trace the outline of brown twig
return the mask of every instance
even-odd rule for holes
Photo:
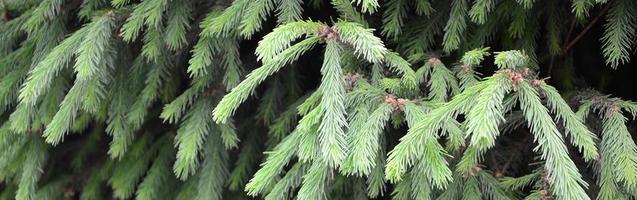
[[[571,35],[574,30],[576,22],[576,20],[574,17],[571,21],[569,29],[567,33],[565,41],[567,41],[562,46],[562,55],[563,55],[569,52],[569,51],[576,43],[578,41],[593,27],[593,25],[597,23],[603,14],[604,15],[609,9],[611,4],[607,4],[593,19],[575,38],[571,40]],[[547,75],[550,76],[552,75],[553,64],[554,66],[553,60],[551,60],[551,62],[547,71]]]
[[[571,37],[572,33],[574,30],[576,23],[576,19],[577,18],[573,17],[570,22],[569,29],[566,35],[565,41],[569,41]]]
[[[610,4],[607,4],[597,15],[581,32],[577,35],[574,39],[567,43],[565,43],[566,45],[562,48],[564,53],[568,52],[572,46],[586,34],[593,26],[593,25],[597,23],[601,17],[603,15],[609,10],[610,6]],[[567,39],[569,38],[570,34],[570,32],[567,37]]]

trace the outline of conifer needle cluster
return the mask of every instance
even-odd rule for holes
[[[603,64],[596,67],[616,69],[631,62],[637,36],[637,4],[632,0],[351,0],[21,0],[0,0],[0,199],[143,199],[305,199],[512,199],[605,200],[637,198],[637,147],[631,135],[637,111],[637,103],[588,89],[570,88],[571,95],[555,86],[573,79],[573,74],[549,79],[554,68],[573,69],[574,50],[593,27],[600,28],[598,52]]]

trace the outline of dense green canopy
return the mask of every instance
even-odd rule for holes
[[[296,199],[309,200],[332,199],[556,199],[560,200],[591,199],[609,200],[637,198],[637,146],[633,139],[637,109],[634,73],[633,55],[637,41],[637,1],[625,0],[283,0],[0,0],[0,199],[188,199]]]

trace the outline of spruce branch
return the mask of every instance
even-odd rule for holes
[[[562,47],[562,52],[567,52],[571,49],[573,45],[575,45],[577,41],[581,39],[599,20],[603,15],[607,13],[611,6],[610,5],[612,4],[607,4],[590,22],[577,36],[565,44],[563,48]],[[570,37],[570,33],[566,36]]]
[[[469,65],[479,65],[485,58],[485,57],[490,55],[489,51],[491,47],[482,47],[474,49],[473,49],[464,53],[460,60],[461,63]]]
[[[428,0],[417,0],[415,4],[416,4],[416,13],[420,15],[429,15],[434,12],[436,11],[434,10],[436,9],[432,8],[432,2],[431,2]]]
[[[153,144],[154,143],[149,144],[150,142],[148,137],[141,137],[132,146],[130,151],[117,164],[113,169],[112,174],[108,179],[108,183],[112,187],[115,198],[130,198],[134,194],[136,186],[139,180],[141,180],[146,172],[152,159],[156,155],[157,151],[163,142],[160,140]]]
[[[586,194],[584,188],[587,186],[574,163],[570,158],[563,139],[551,117],[548,113],[548,109],[543,106],[540,100],[537,90],[528,81],[520,81],[518,93],[519,91],[520,96],[519,100],[521,108],[529,125],[528,125],[538,144],[537,150],[540,150],[542,157],[545,161],[545,167],[552,194],[562,199],[590,199]]]
[[[100,65],[104,60],[104,56],[112,44],[112,34],[115,27],[115,21],[108,13],[95,21],[88,25],[88,29],[84,39],[79,45],[75,53],[77,54],[76,62],[74,66],[74,69],[77,74],[77,79],[89,79],[93,78],[95,74],[99,73],[104,70]]]
[[[231,37],[234,32],[239,27],[242,22],[242,17],[250,1],[246,0],[240,0],[236,1],[233,1],[230,7],[226,8],[221,11],[221,8],[216,8],[211,12],[208,15],[200,25],[203,30],[200,33],[200,37]]]
[[[186,32],[191,28],[190,23],[193,17],[191,15],[193,11],[193,3],[189,0],[184,1],[170,1],[166,15],[167,20],[165,29],[166,31],[164,40],[169,49],[174,50],[184,48],[187,44],[187,39]]]
[[[384,62],[396,73],[402,76],[401,82],[410,89],[416,89],[418,82],[418,76],[414,70],[411,67],[408,61],[406,60],[397,53],[389,51],[385,55]]]
[[[328,189],[331,170],[330,171],[328,167],[325,163],[328,161],[319,161],[312,162],[312,164],[308,170],[308,173],[303,176],[302,184],[298,192],[297,197],[299,199],[309,199],[324,200],[328,198],[327,193]]]
[[[429,72],[424,75],[425,78],[429,77],[428,83],[429,89],[429,93],[428,97],[433,101],[443,102],[447,100],[449,96],[455,95],[459,90],[459,86],[457,81],[452,72],[437,58],[430,58],[425,64],[424,68]]]
[[[594,6],[595,2],[595,0],[572,0],[572,8],[571,12],[573,12],[577,18],[582,19],[583,19],[589,16],[589,10]]]
[[[352,3],[354,3],[360,6],[361,6],[362,10],[363,13],[367,13],[371,14],[375,13],[378,8],[380,6],[377,0],[352,0]]]
[[[637,148],[632,140],[625,124],[628,119],[621,113],[622,108],[632,114],[634,113],[635,104],[631,102],[605,96],[593,91],[586,91],[579,95],[583,100],[577,113],[579,117],[586,118],[591,112],[595,112],[601,120],[601,133],[599,167],[596,172],[598,173],[597,181],[600,188],[600,192],[597,197],[600,199],[608,199],[627,198],[625,191],[630,190],[635,187],[635,174],[634,170],[636,154]],[[617,165],[626,166],[618,169]]]
[[[280,0],[276,3],[278,3],[278,9],[277,7],[276,12],[277,20],[278,24],[285,24],[297,21],[302,18],[303,6],[302,8],[303,2],[302,0]]]
[[[173,169],[177,177],[184,180],[195,172],[199,164],[199,153],[202,149],[208,135],[214,130],[217,130],[212,125],[211,113],[214,105],[211,99],[207,98],[202,98],[196,102],[187,115],[179,129],[175,138],[175,144],[177,151],[177,159],[174,164]]]
[[[275,0],[255,0],[255,1],[248,3],[239,28],[240,30],[240,34],[244,37],[249,39],[257,30],[261,28],[262,23],[274,8],[275,4]]]
[[[339,14],[339,18],[343,20],[354,22],[358,23],[367,27],[367,21],[362,13],[358,12],[358,10],[353,6],[351,1],[349,0],[331,0],[330,2],[337,11]]]
[[[145,13],[146,17],[145,22],[146,27],[151,28],[158,28],[163,25],[162,24],[162,20],[164,12],[167,10],[170,0],[153,0],[149,1],[144,1],[141,3],[148,3],[148,6],[144,7],[146,8]]]
[[[187,71],[190,76],[194,78],[203,76],[208,74],[208,70],[209,66],[213,66],[213,62],[216,56],[216,54],[220,52],[220,47],[223,39],[210,37],[202,36],[198,41],[193,50],[193,56],[189,61],[189,65]],[[224,38],[225,39],[229,38]]]
[[[269,62],[264,63],[264,65],[248,74],[242,82],[234,88],[222,99],[214,110],[213,118],[216,123],[225,123],[238,107],[240,103],[244,102],[253,92],[257,85],[264,81],[269,76],[279,70],[285,65],[297,59],[301,55],[313,47],[318,41],[318,37],[312,37],[304,40],[283,51]]]
[[[146,117],[149,108],[155,101],[159,96],[160,90],[164,83],[169,77],[171,71],[174,66],[171,59],[165,55],[161,57],[155,63],[156,65],[147,72],[147,76],[144,82],[145,86],[141,92],[135,100],[131,107],[126,108],[130,110],[126,115],[126,122],[132,126],[133,130],[139,129],[143,123]],[[140,65],[139,67],[149,66],[142,63],[143,61],[138,60],[136,64]]]
[[[48,89],[48,87],[56,76],[69,64],[75,52],[75,48],[80,45],[83,41],[91,26],[85,26],[77,31],[57,46],[41,61],[31,70],[30,70],[27,78],[21,89],[18,97],[21,103],[30,106],[35,106],[40,96],[44,95]]]
[[[469,16],[472,21],[478,24],[484,24],[486,23],[488,14],[495,8],[496,0],[476,0],[471,8],[469,12]]]
[[[134,138],[134,130],[131,124],[126,119],[129,107],[128,106],[133,102],[126,90],[131,89],[127,85],[128,81],[126,81],[127,77],[126,69],[121,71],[118,75],[116,82],[111,93],[113,94],[110,104],[108,106],[109,110],[107,120],[107,125],[106,129],[107,133],[113,137],[108,153],[113,158],[121,159],[125,154]]]
[[[346,93],[344,83],[342,79],[343,74],[340,62],[340,52],[344,49],[335,41],[331,40],[331,36],[327,35],[328,40],[326,47],[324,61],[321,70],[323,77],[319,88],[322,94],[320,111],[322,116],[320,125],[318,138],[320,142],[321,154],[323,159],[328,166],[339,166],[346,156],[347,146],[345,131],[348,125],[346,120],[345,93]]]
[[[266,200],[273,200],[286,199],[292,195],[294,189],[300,186],[303,180],[303,175],[307,174],[308,168],[307,170],[306,164],[300,163],[295,163],[286,173],[274,186],[272,189],[265,197]]]
[[[51,144],[56,145],[60,143],[68,132],[74,122],[82,104],[82,96],[86,93],[88,82],[80,80],[76,80],[75,84],[71,88],[60,105],[59,109],[51,121],[47,126],[42,136],[45,137],[45,141]]]
[[[521,67],[528,67],[530,63],[530,59],[529,56],[522,51],[516,50],[510,50],[512,51],[496,52],[496,54],[494,64],[495,64],[501,69],[517,69]]]
[[[371,171],[368,179],[367,180],[367,195],[371,198],[376,198],[384,195],[385,190],[386,192],[386,187],[384,171],[384,167],[386,163],[385,153],[386,151],[384,147],[386,146],[386,142],[382,137],[381,139],[380,148],[377,153],[378,156],[376,158],[374,167]]]
[[[613,2],[608,14],[606,24],[604,24],[604,34],[601,39],[602,43],[603,54],[606,59],[606,64],[611,66],[614,70],[618,66],[629,61],[632,49],[635,44],[635,39],[636,35],[635,31],[637,28],[637,17],[631,14],[637,12],[634,2],[629,0],[619,0]]]
[[[400,143],[391,150],[388,157],[388,161],[386,169],[386,178],[394,183],[400,181],[402,176],[407,170],[407,168],[414,165],[414,163],[420,162],[435,163],[431,165],[437,167],[429,173],[432,174],[432,184],[443,189],[451,178],[451,171],[446,165],[446,161],[443,156],[445,152],[441,145],[437,141],[438,131],[446,128],[459,113],[467,113],[472,104],[468,103],[484,89],[489,85],[484,82],[480,82],[454,97],[452,100],[442,106],[432,110],[427,116],[411,116],[415,119],[419,119],[417,123],[411,126],[407,134],[400,139]],[[409,113],[411,112],[406,112],[408,120],[410,118]],[[424,159],[424,161],[419,160]]]
[[[34,33],[46,23],[46,22],[55,18],[62,12],[62,6],[65,2],[62,0],[46,0],[39,3],[37,7],[33,11],[33,12],[27,20],[22,26],[22,29],[30,33]]]
[[[24,156],[24,161],[22,167],[15,198],[18,200],[25,200],[34,199],[38,185],[37,184],[42,176],[42,170],[48,157],[48,152],[45,144],[40,138],[34,137],[30,137],[26,147],[26,153]]]
[[[162,190],[166,190],[166,182],[168,182],[171,175],[171,171],[170,166],[173,161],[174,149],[168,142],[168,140],[163,140],[165,141],[158,153],[157,157],[154,159],[152,164],[148,171],[148,174],[144,178],[140,184],[136,192],[136,199],[155,199],[160,197]]]
[[[450,14],[449,19],[444,29],[445,32],[443,40],[443,51],[450,52],[459,48],[459,46],[462,41],[463,37],[463,33],[467,26],[466,20],[468,9],[468,2],[465,0],[454,0],[451,4],[451,10]]]
[[[266,160],[260,165],[261,167],[254,175],[246,185],[245,190],[249,196],[255,196],[263,192],[273,184],[274,184],[278,176],[286,165],[289,163],[297,150],[300,136],[299,132],[293,131],[290,135],[285,138],[271,151],[267,152]]]
[[[237,159],[234,165],[234,168],[229,174],[227,182],[229,190],[234,191],[242,191],[243,187],[248,180],[250,176],[254,171],[255,163],[258,162],[258,157],[261,152],[261,148],[259,143],[259,139],[256,131],[252,131],[250,136],[247,141],[243,142]]]
[[[597,138],[584,124],[581,118],[580,118],[572,111],[570,107],[563,99],[556,89],[553,87],[544,83],[544,81],[540,81],[533,84],[539,87],[546,98],[548,107],[556,116],[556,121],[562,121],[564,127],[565,135],[570,137],[573,144],[578,147],[580,151],[584,154],[584,158],[590,161],[598,158],[598,154],[596,144]]]
[[[299,137],[298,151],[296,152],[298,159],[302,162],[310,162],[318,156],[320,158],[322,155],[321,149],[321,144],[318,139],[319,133],[318,131],[322,115],[321,110],[322,112],[321,106],[319,106],[310,112],[300,120],[298,126],[297,124],[296,131],[303,135]]]
[[[381,62],[383,58],[387,51],[381,39],[377,37],[372,34],[373,29],[366,29],[361,25],[357,23],[341,21],[335,24],[334,30],[338,35],[340,41],[352,45],[354,48],[354,53],[363,58],[369,62],[373,63],[377,63]]]
[[[186,89],[183,93],[178,96],[171,102],[165,105],[160,116],[164,121],[171,123],[175,123],[179,121],[184,113],[191,104],[193,104],[205,90],[209,87],[214,88],[214,86],[210,86],[212,81],[212,76],[202,76],[193,80],[193,83],[190,88]]]
[[[226,86],[226,90],[230,90],[238,85],[240,81],[241,75],[243,73],[242,68],[242,62],[240,58],[240,51],[239,42],[234,40],[226,40],[221,44],[226,47],[224,52],[223,63],[223,68],[225,69],[223,78],[222,83]]]
[[[503,99],[506,94],[513,89],[513,82],[505,72],[495,75],[483,83],[487,85],[480,93],[471,108],[467,114],[466,127],[467,132],[470,136],[470,144],[465,152],[463,157],[458,165],[457,170],[464,174],[468,174],[472,168],[478,164],[481,158],[487,150],[494,146],[496,138],[500,134],[499,129],[500,124],[504,121]]]
[[[271,60],[279,54],[286,49],[290,47],[290,43],[304,36],[310,36],[315,34],[321,25],[321,24],[316,22],[310,21],[298,21],[285,24],[277,27],[270,33],[263,37],[256,49],[256,52],[258,59],[264,62],[267,62]]]
[[[371,113],[367,117],[364,124],[356,130],[353,131],[349,138],[348,145],[348,154],[344,164],[341,167],[341,171],[346,174],[367,175],[375,168],[376,160],[379,155],[376,154],[380,149],[380,137],[385,125],[394,109],[398,108],[386,102],[382,104]]]
[[[517,3],[521,5],[526,9],[528,9],[532,8],[533,4],[534,4],[535,0],[516,0]]]
[[[624,183],[627,188],[634,188],[637,181],[637,174],[635,171],[635,166],[637,163],[637,157],[636,155],[637,147],[631,139],[627,128],[625,125],[626,118],[619,112],[615,110],[611,110],[603,121],[602,138],[602,142],[601,147],[603,152],[602,155],[606,155],[605,159],[611,160],[611,162],[621,166],[627,166],[624,168],[617,168],[613,175],[617,183]],[[605,168],[609,168],[612,166],[607,166]]]
[[[197,193],[196,200],[201,200],[208,199],[219,200],[223,199],[223,187],[225,186],[227,178],[229,174],[227,166],[228,166],[228,152],[223,147],[218,134],[209,134],[204,148],[204,152],[203,165],[202,163],[200,174],[198,174]]]
[[[383,27],[381,32],[385,36],[389,38],[396,39],[398,35],[402,34],[402,27],[404,23],[404,19],[406,16],[407,8],[407,4],[406,0],[389,0],[383,6],[387,8],[383,14]]]
[[[588,41],[584,41],[604,16],[600,48],[605,62],[613,68],[628,62],[635,44],[635,3],[630,0],[572,0],[564,3],[548,0],[447,0],[329,0],[235,0],[210,1],[188,0],[0,0],[0,113],[0,199],[207,199],[246,198],[283,199],[513,199],[523,196],[528,199],[631,199],[637,189],[637,147],[631,135],[631,124],[637,117],[637,103],[587,90],[566,101],[569,91],[587,81],[588,67],[572,85],[570,65],[581,63]],[[551,74],[553,66],[568,66],[555,75],[556,84],[550,86],[536,76]],[[486,44],[502,49],[521,49],[491,53]],[[540,66],[548,64],[548,72],[539,73]],[[287,64],[295,68],[277,74]],[[447,64],[459,56],[459,63]],[[273,75],[271,83],[260,86]],[[252,71],[244,77],[243,69]]]

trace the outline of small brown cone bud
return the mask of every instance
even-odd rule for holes
[[[435,58],[431,58],[427,61],[430,63],[435,66],[436,65],[438,65],[442,63],[440,59],[433,57]]]

